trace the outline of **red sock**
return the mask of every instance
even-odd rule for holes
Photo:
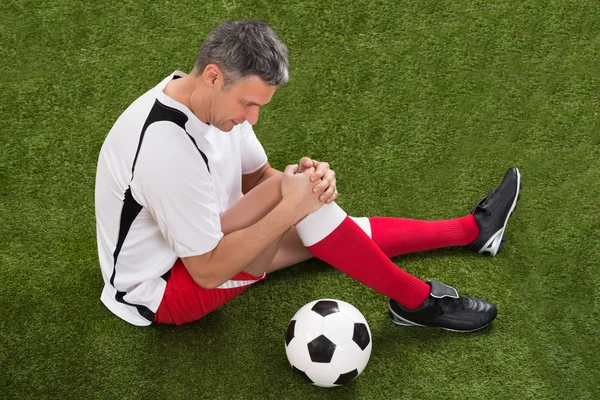
[[[427,221],[400,218],[380,217],[373,217],[369,218],[372,239],[388,257],[392,257],[404,254],[452,246],[466,246],[477,238],[479,229],[473,215],[470,214],[464,217],[449,220]]]
[[[306,247],[314,256],[328,263],[345,274],[375,290],[380,293],[397,301],[406,308],[412,309],[416,308],[429,297],[430,286],[421,280],[407,273],[395,265],[380,249],[377,245],[351,218],[346,216],[341,223],[330,233],[318,242]],[[304,231],[311,227],[303,226]]]

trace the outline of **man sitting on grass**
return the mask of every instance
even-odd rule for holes
[[[389,298],[389,312],[394,324],[409,326],[435,326],[454,331],[475,331],[488,325],[497,316],[496,306],[484,300],[460,296],[455,289],[435,281],[425,282],[401,270],[388,257],[449,246],[467,246],[478,253],[497,254],[502,248],[506,223],[519,198],[520,174],[516,168],[509,169],[499,187],[478,203],[471,214],[453,220],[425,221],[389,217],[353,218],[334,202],[338,195],[335,176],[328,163],[304,157],[281,172],[272,168],[251,126],[258,122],[260,108],[269,102],[277,87],[290,79],[287,48],[263,21],[230,21],[217,26],[204,41],[190,75],[176,71],[131,104],[117,120],[106,139],[99,155],[95,196],[99,258],[105,285],[100,299],[116,315],[137,326],[155,323],[182,324],[196,320],[216,309],[271,273],[315,256]]]

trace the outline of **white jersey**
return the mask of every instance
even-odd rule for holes
[[[176,71],[129,106],[112,127],[100,151],[96,178],[95,203],[99,259],[105,285],[100,299],[114,314],[135,325],[149,325],[162,300],[169,272],[177,258],[200,255],[214,249],[223,236],[220,225],[220,214],[241,198],[241,175],[255,172],[267,162],[267,156],[248,122],[235,126],[231,132],[224,132],[203,123],[186,107],[164,94],[163,89],[170,80],[182,77],[183,73]]]

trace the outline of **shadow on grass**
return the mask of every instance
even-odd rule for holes
[[[407,382],[429,373],[422,359],[453,358],[452,349],[456,349],[457,342],[471,341],[486,337],[494,332],[493,326],[478,332],[466,334],[445,331],[435,328],[413,328],[396,326],[388,319],[386,298],[343,275],[321,260],[313,259],[269,275],[267,280],[255,285],[229,303],[198,321],[180,326],[155,325],[150,328],[151,333],[145,336],[153,347],[152,353],[159,358],[168,351],[169,358],[164,361],[174,367],[195,369],[197,364],[209,362],[200,371],[211,379],[202,385],[203,390],[214,390],[212,381],[241,379],[240,384],[249,390],[262,393],[263,398],[273,398],[284,389],[291,398],[346,399],[363,398],[379,376],[393,374],[397,380]],[[286,329],[290,319],[301,305],[317,298],[322,298],[323,294],[346,300],[357,305],[369,322],[373,339],[373,348],[370,361],[363,373],[347,385],[329,390],[307,384],[292,371],[285,355],[284,341]],[[397,265],[418,268],[426,259],[435,261],[456,256],[474,257],[463,249],[444,249],[392,258]],[[255,381],[268,378],[273,371],[277,371],[277,381],[268,387],[262,387]],[[386,390],[394,396],[402,396],[402,387],[392,385]]]

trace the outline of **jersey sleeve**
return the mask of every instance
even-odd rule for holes
[[[241,126],[240,139],[240,146],[242,169],[242,174],[249,174],[254,172],[261,168],[267,161],[267,156],[263,147],[256,136],[251,126],[247,121]]]
[[[222,237],[218,208],[213,195],[213,185],[210,173],[199,152],[183,130],[169,123],[156,123],[148,127],[134,176],[139,190],[133,192],[134,196],[138,193],[143,204],[154,218],[163,236],[178,257],[186,257],[203,254],[215,248]]]

